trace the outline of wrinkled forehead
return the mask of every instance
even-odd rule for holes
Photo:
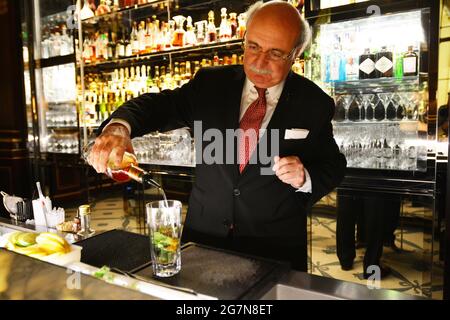
[[[290,25],[288,28],[285,23],[281,23],[273,18],[272,20],[266,19],[260,19],[256,16],[248,26],[246,34],[246,40],[257,44],[265,49],[276,49],[288,52],[296,45],[299,33],[298,30],[299,29],[298,25]]]

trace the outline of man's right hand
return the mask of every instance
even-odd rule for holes
[[[132,153],[134,153],[129,132],[125,126],[119,123],[113,123],[105,127],[100,135],[96,138],[95,143],[89,155],[89,162],[98,173],[103,173],[106,171],[108,160],[111,154],[115,160],[115,165],[119,165],[123,157],[125,151]]]

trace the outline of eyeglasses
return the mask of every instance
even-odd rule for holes
[[[271,49],[267,51],[263,51],[261,47],[259,45],[252,43],[247,43],[245,39],[244,39],[242,43],[242,46],[243,50],[253,55],[258,55],[262,53],[266,53],[269,59],[270,60],[278,62],[279,61],[284,61],[288,60],[292,58],[292,56],[297,48],[295,47],[287,54],[279,50],[275,49]]]

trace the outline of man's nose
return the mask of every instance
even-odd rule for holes
[[[255,61],[255,66],[260,69],[265,66],[266,66],[269,60],[268,57],[268,53],[266,52],[261,52],[256,56]]]

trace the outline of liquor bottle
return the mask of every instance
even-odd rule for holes
[[[343,63],[343,56],[339,47],[339,43],[335,42],[333,51],[331,53],[328,59],[327,74],[327,82],[332,82],[341,81],[345,80],[345,66]]]
[[[219,58],[216,54],[213,58],[213,66],[217,66],[221,65],[219,63]]]
[[[115,153],[111,153],[108,159],[107,164],[106,175],[112,179],[118,182],[127,182],[132,179],[141,183],[150,185],[162,190],[161,186],[155,181],[151,178],[151,174],[147,172],[140,168],[136,157],[133,153],[125,152],[119,164],[116,163]],[[89,163],[90,154],[94,145],[94,141],[85,146],[82,151],[82,155],[85,161]]]
[[[116,50],[115,37],[113,37],[113,33],[109,31],[108,35],[107,54],[107,60],[113,60],[116,54],[115,52]]]
[[[208,18],[207,35],[207,43],[212,43],[216,42],[217,38],[216,27],[214,21],[214,13],[211,9],[208,14]]]
[[[166,32],[165,44],[165,48],[168,49],[172,48],[172,43],[173,37],[175,30],[175,22],[174,20],[170,20],[167,25]]]
[[[120,1],[118,0],[113,0],[112,12],[113,11],[118,11],[120,8]]]
[[[187,46],[191,46],[196,45],[197,41],[197,39],[195,33],[194,28],[192,24],[192,18],[193,17],[189,16],[187,18],[187,30],[185,34],[185,45]]]
[[[116,47],[116,56],[117,58],[121,58],[125,57],[125,45],[124,34],[122,30],[119,35],[119,40]]]
[[[185,77],[184,75],[185,80],[189,81],[192,78],[191,63],[190,61],[186,61]]]
[[[160,23],[158,19],[157,20],[155,15],[152,16],[153,21],[152,26],[153,41],[152,48],[152,52],[158,52],[162,50],[162,36],[160,28]]]
[[[134,20],[132,30],[130,36],[131,45],[132,55],[137,55],[139,52],[139,43],[137,27],[137,22],[135,21]]]
[[[237,65],[238,63],[238,58],[237,54],[233,54],[231,58],[231,64],[233,65]]]
[[[161,82],[160,75],[159,66],[155,66],[154,80],[156,87],[161,88]]]
[[[375,55],[370,53],[370,49],[365,49],[365,52],[359,58],[360,63],[359,66],[359,79],[369,79],[376,78],[375,65]]]
[[[125,53],[125,57],[129,57],[133,55],[132,45],[131,43],[126,35],[127,34],[124,30],[123,34],[124,36],[124,43]]]
[[[387,47],[383,46],[381,51],[376,54],[376,59],[375,63],[376,75],[379,78],[389,77],[393,77],[393,56],[391,51],[387,51]]]
[[[173,33],[172,42],[172,46],[175,47],[183,47],[184,45],[185,36],[184,23],[186,19],[184,16],[178,15],[173,17],[174,22],[175,20],[176,25],[176,29]]]
[[[145,21],[141,21],[139,24],[138,35],[139,46],[139,50],[138,53],[141,54],[145,54],[146,50],[146,30]]]
[[[219,28],[219,38],[221,42],[230,40],[232,35],[231,28],[230,24],[227,18],[227,9],[225,8],[221,8],[221,22]]]
[[[395,64],[394,71],[394,75],[396,79],[402,79],[403,77],[403,56],[400,52],[396,52],[395,54],[395,58],[394,62]]]
[[[135,5],[136,0],[124,0],[124,4],[123,7],[130,7]]]
[[[242,13],[238,15],[238,20],[239,24],[238,29],[237,35],[238,33],[238,37],[242,39],[244,37],[246,30],[246,14],[244,13]]]
[[[196,26],[197,30],[196,40],[198,45],[206,43],[205,29],[206,29],[205,27],[207,23],[207,21],[203,20],[201,21],[195,22],[194,25]]]
[[[174,65],[174,75],[173,79],[176,83],[176,86],[179,86],[182,79],[181,78],[179,62],[175,62]]]
[[[145,33],[145,38],[144,42],[145,44],[145,53],[150,53],[152,50],[154,37],[153,36],[153,25],[150,18],[147,18]]]
[[[100,0],[100,3],[95,12],[95,15],[98,16],[106,14],[111,12],[111,8],[107,5],[105,0]]]
[[[300,63],[300,58],[296,58],[293,65],[292,66],[292,70],[293,72],[298,74],[299,75],[303,75],[303,73],[301,69],[302,69],[302,67]]]
[[[355,62],[353,56],[348,56],[347,61],[346,68],[345,66],[346,72],[346,79],[347,81],[358,80],[359,76],[358,64],[356,63]]]
[[[403,75],[406,76],[417,76],[418,72],[418,58],[417,54],[413,51],[413,46],[408,46],[408,51],[403,57]]]
[[[237,21],[237,13],[231,12],[233,13],[229,13],[230,19],[229,17],[229,22],[231,30],[231,38],[234,39],[237,37],[238,24]]]
[[[194,66],[194,74],[192,75],[196,76],[195,75],[200,69],[200,63],[199,61],[195,61]]]
[[[107,119],[109,116],[107,108],[107,92],[105,91],[99,96],[101,97],[100,104],[100,111],[102,114],[102,119],[103,121]]]

